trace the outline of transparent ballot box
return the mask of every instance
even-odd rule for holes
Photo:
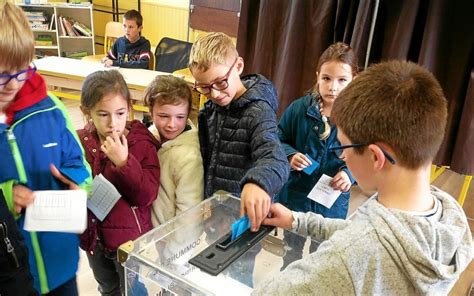
[[[215,195],[164,224],[159,226],[132,242],[122,245],[119,249],[119,260],[125,268],[126,295],[247,295],[264,279],[277,273],[290,262],[300,258],[309,252],[311,241],[315,246],[316,243],[294,233],[289,233],[263,226],[258,233],[246,232],[232,242],[230,236],[232,223],[240,217],[240,199],[226,193],[215,194]]]

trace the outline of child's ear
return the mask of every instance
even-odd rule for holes
[[[237,59],[236,65],[235,66],[237,70],[239,75],[242,74],[244,67],[244,62],[243,58],[239,56]]]
[[[368,149],[371,154],[371,158],[373,162],[373,168],[376,172],[382,169],[385,163],[389,161],[385,156],[383,152],[379,146],[374,144],[370,144],[369,146],[368,144]]]
[[[80,109],[84,116],[88,119],[91,117],[90,114],[90,110],[87,108],[81,105],[80,108]]]

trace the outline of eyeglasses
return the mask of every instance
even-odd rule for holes
[[[227,89],[229,85],[228,83],[228,79],[232,70],[238,59],[237,57],[222,80],[216,81],[210,84],[194,84],[193,89],[204,95],[209,95],[213,89],[220,91]]]
[[[9,83],[11,79],[15,78],[18,82],[24,81],[29,79],[33,76],[37,69],[35,65],[33,63],[33,67],[28,67],[30,68],[21,71],[14,74],[0,74],[0,87]]]
[[[363,147],[368,145],[370,144],[349,144],[351,145],[335,146],[328,148],[337,155],[337,157],[341,158],[343,154],[343,150],[348,148],[352,148]],[[378,146],[381,150],[390,163],[394,165],[396,162],[394,158],[387,152],[382,148],[379,146]]]

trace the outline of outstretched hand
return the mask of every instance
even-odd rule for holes
[[[287,208],[279,203],[276,203],[271,205],[270,210],[271,217],[267,217],[263,222],[262,225],[267,225],[274,226],[286,229],[292,229],[293,217],[292,211]]]
[[[271,199],[267,192],[257,185],[252,183],[246,183],[243,188],[241,195],[241,209],[240,216],[247,214],[251,223],[251,231],[257,232],[262,222],[265,218],[269,211],[271,203]]]

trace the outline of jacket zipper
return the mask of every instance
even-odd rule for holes
[[[140,235],[142,233],[142,229],[138,219],[137,215],[135,211],[136,208],[137,210],[137,207],[131,207],[132,212],[134,216],[136,223],[138,227]]]
[[[15,265],[15,268],[19,268],[20,266],[15,250],[9,238],[8,237],[8,228],[6,223],[5,222],[1,222],[3,223],[0,223],[0,228],[2,233],[3,239],[7,248],[7,253],[9,253],[12,257],[14,261]]]

